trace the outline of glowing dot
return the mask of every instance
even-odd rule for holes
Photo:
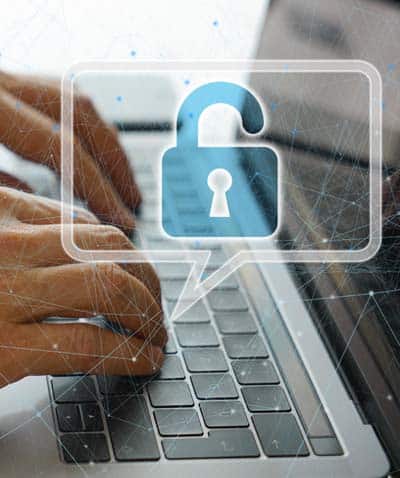
[[[122,96],[118,95],[116,98],[116,99],[118,102],[122,102],[123,99]]]
[[[390,393],[388,396],[387,394],[387,399],[390,401],[392,401],[393,397]]]
[[[11,288],[9,291],[10,294],[13,294],[13,290]]]
[[[136,55],[136,51],[135,50],[131,50],[130,55],[131,57],[135,57]]]
[[[137,357],[132,357],[131,361],[132,359],[132,362],[136,362],[137,361]]]
[[[213,24],[214,27],[218,27],[219,25],[219,21],[218,20],[214,20],[212,24]]]
[[[374,296],[374,291],[370,290],[372,291],[369,291],[369,296]]]
[[[185,85],[189,85],[190,84],[190,80],[189,79],[185,79],[184,82]]]
[[[36,413],[36,417],[40,418],[41,416],[42,415],[40,411]]]
[[[333,294],[331,294],[330,297],[330,299],[334,299],[337,297]]]
[[[57,350],[58,348],[58,344],[53,344],[53,349]]]
[[[326,239],[325,237],[322,241],[323,243],[327,243],[328,241],[327,237]]]

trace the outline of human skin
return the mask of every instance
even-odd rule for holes
[[[128,375],[147,375],[155,373],[161,366],[163,358],[162,348],[165,344],[166,338],[160,301],[160,285],[157,277],[150,264],[129,264],[122,266],[108,263],[75,263],[63,250],[60,233],[60,203],[7,187],[0,188],[0,388],[29,375],[82,373]],[[132,244],[120,230],[114,227],[100,224],[95,216],[83,209],[76,209],[76,218],[74,228],[74,239],[79,247],[94,249],[133,249]],[[116,323],[131,331],[130,335],[121,335],[89,323],[93,315],[103,315],[108,321]],[[53,317],[88,318],[88,323],[78,322],[62,324],[43,322],[45,318]]]
[[[99,374],[146,375],[156,373],[163,360],[162,348],[166,341],[166,334],[162,319],[160,283],[152,267],[146,263],[125,265],[76,263],[63,250],[60,231],[61,206],[59,202],[32,195],[29,185],[5,172],[0,174],[0,190],[0,388],[29,375],[60,374],[79,372]],[[114,129],[103,121],[88,97],[78,94],[74,98],[74,122],[73,141],[75,194],[86,202],[93,214],[83,209],[77,209],[74,221],[74,239],[78,246],[87,249],[133,249],[133,245],[122,231],[129,233],[135,228],[134,211],[140,204],[141,196],[132,170]],[[59,125],[61,114],[61,98],[59,81],[11,74],[0,71],[0,142],[25,159],[46,165],[59,174],[61,165],[61,141]],[[130,331],[129,335],[121,335],[95,325],[90,319],[98,314]],[[43,320],[53,316],[69,318],[85,318],[87,322],[49,323]]]
[[[104,122],[88,96],[76,93],[73,100],[74,114],[73,148],[74,160],[74,182],[75,194],[86,202],[91,211],[104,223],[115,225],[126,232],[131,232],[135,224],[132,211],[140,205],[141,195],[126,155],[119,142],[116,130]],[[61,94],[59,81],[13,74],[0,71],[0,142],[25,159],[48,166],[59,174],[61,166],[61,137],[59,125],[61,117]],[[0,174],[1,184],[13,186],[4,174]],[[26,190],[28,186],[20,183],[20,187]]]

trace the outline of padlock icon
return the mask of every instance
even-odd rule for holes
[[[259,100],[246,88],[235,83],[221,81],[204,84],[193,91],[184,100],[178,112],[176,146],[165,151],[161,159],[162,203],[162,226],[168,236],[184,238],[209,238],[268,237],[276,231],[278,224],[279,160],[274,150],[265,146],[198,146],[198,128],[200,115],[208,107],[217,104],[224,104],[232,106],[240,113],[243,108],[246,114],[241,116],[243,129],[250,134],[260,133],[264,125],[264,114]]]

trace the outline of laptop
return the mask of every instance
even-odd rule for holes
[[[187,277],[188,267],[181,263],[162,263],[156,267],[162,284],[165,318],[169,335],[164,364],[160,373],[154,377],[111,377],[78,375],[28,378],[0,391],[0,432],[1,474],[11,477],[36,476],[57,478],[78,476],[147,477],[191,476],[318,477],[383,477],[400,459],[397,432],[400,428],[399,387],[397,364],[390,323],[371,319],[379,306],[370,301],[367,320],[363,321],[365,301],[349,300],[349,296],[362,298],[378,286],[361,266],[349,281],[340,280],[347,268],[312,265],[256,264],[243,266],[172,323],[169,319]],[[161,198],[154,193],[160,158],[167,136],[176,134],[166,104],[165,115],[142,122],[132,118],[112,118],[121,128],[121,140],[132,161],[145,198],[138,222],[137,240],[143,248],[168,248],[168,239],[153,231],[158,218],[154,211]],[[330,164],[338,159],[319,149],[311,153],[276,135],[276,141],[307,165]],[[209,274],[225,261],[229,253],[219,241],[212,246],[213,259],[204,273]],[[255,207],[263,198],[263,182],[247,186]],[[177,191],[183,195],[188,186],[179,174],[175,177]],[[238,165],[246,182],[249,174],[245,157]],[[292,228],[285,229],[285,242],[290,241]],[[375,268],[384,257],[379,257],[370,266]],[[199,247],[194,240],[190,247]]]

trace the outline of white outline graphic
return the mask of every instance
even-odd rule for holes
[[[380,74],[374,66],[367,62],[359,60],[256,60],[254,61],[195,61],[92,62],[80,63],[70,68],[64,75],[62,84],[61,147],[61,186],[62,212],[61,233],[62,244],[66,253],[75,260],[86,262],[143,262],[143,255],[148,255],[151,263],[168,262],[193,263],[192,267],[171,319],[177,318],[242,265],[249,263],[293,262],[363,262],[373,257],[380,248],[382,237],[381,191],[382,179],[382,82]],[[359,250],[276,250],[272,235],[265,239],[265,249],[249,250],[253,239],[241,238],[242,246],[245,241],[248,245],[241,249],[236,240],[226,239],[232,249],[232,255],[223,265],[201,282],[201,277],[211,255],[211,250],[142,250],[138,251],[126,250],[82,250],[73,241],[73,227],[63,227],[73,223],[73,137],[67,132],[72,131],[73,121],[73,81],[79,74],[99,72],[129,72],[127,71],[153,73],[183,72],[209,72],[310,73],[361,73],[369,79],[369,117],[370,121],[369,136],[369,240],[367,246]]]

